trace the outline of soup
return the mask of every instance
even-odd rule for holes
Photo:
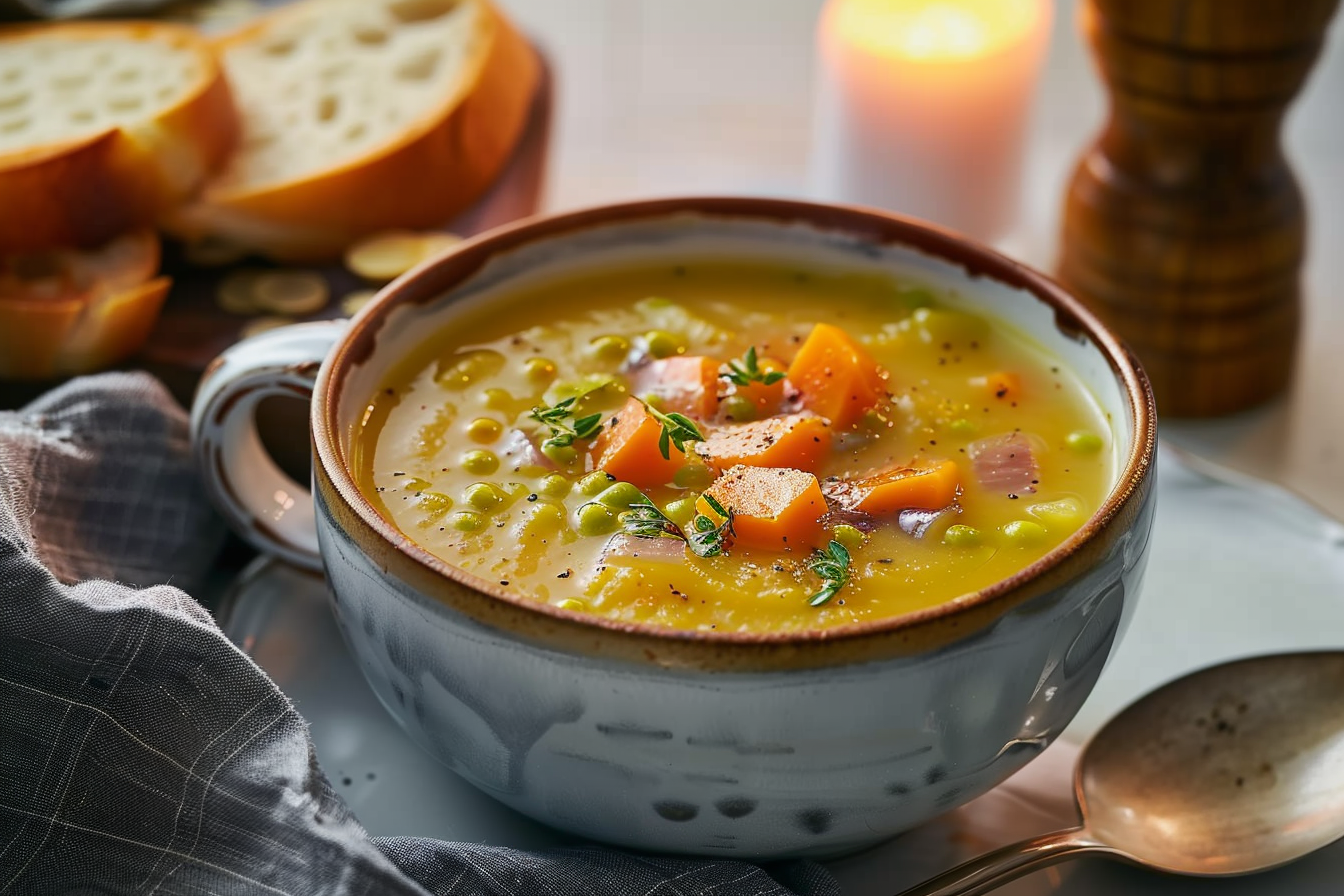
[[[930,287],[875,276],[690,259],[682,265],[608,270],[519,291],[485,309],[467,311],[396,366],[370,402],[352,448],[358,482],[373,504],[410,539],[449,563],[532,599],[617,620],[696,630],[775,632],[819,629],[906,613],[956,599],[1008,577],[1058,546],[1098,508],[1114,476],[1111,424],[1078,378],[1026,337]]]

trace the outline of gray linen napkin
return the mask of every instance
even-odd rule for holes
[[[184,415],[158,383],[141,374],[111,374],[73,381],[18,412],[0,412],[0,894],[154,894],[158,896],[241,894],[572,896],[604,894],[836,896],[839,888],[826,871],[810,862],[772,866],[641,856],[599,847],[532,852],[414,838],[370,839],[328,783],[316,761],[304,720],[264,673],[222,635],[205,609],[168,581],[190,587],[201,581],[220,544],[221,526],[206,506],[190,466]]]

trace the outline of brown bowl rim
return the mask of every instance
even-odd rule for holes
[[[965,236],[930,223],[878,209],[791,199],[723,196],[692,196],[629,201],[528,218],[478,234],[390,283],[355,317],[320,369],[313,392],[311,427],[315,455],[337,496],[356,517],[404,557],[433,574],[542,618],[618,635],[629,635],[669,643],[692,641],[716,647],[774,647],[886,635],[953,618],[1003,601],[1005,611],[1014,604],[1004,599],[1065,563],[1082,547],[1106,528],[1141,489],[1152,467],[1156,448],[1156,408],[1149,380],[1130,349],[1064,288],[1046,275]],[[370,357],[378,330],[393,305],[428,303],[481,269],[497,253],[514,250],[532,242],[592,227],[679,215],[800,223],[858,238],[875,245],[901,245],[962,267],[971,279],[984,277],[1030,293],[1054,309],[1057,328],[1069,335],[1082,334],[1101,350],[1122,388],[1133,415],[1135,438],[1112,490],[1094,514],[1065,541],[1038,560],[994,584],[931,607],[884,618],[826,628],[784,632],[752,632],[678,629],[646,623],[632,623],[564,609],[518,594],[442,560],[414,542],[383,517],[359,489],[343,458],[334,397],[350,369]]]

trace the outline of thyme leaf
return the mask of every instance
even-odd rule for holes
[[[849,552],[839,541],[831,540],[825,550],[816,551],[808,567],[823,580],[822,587],[809,598],[809,605],[815,607],[825,604],[843,588],[849,581],[851,557]]]
[[[729,371],[720,376],[739,386],[745,387],[754,382],[759,382],[765,385],[771,385],[785,378],[786,373],[782,371],[765,372],[760,369],[756,349],[754,345],[747,349],[742,359],[728,362]]]
[[[666,414],[656,409],[646,401],[639,399],[647,411],[662,427],[659,437],[658,446],[663,459],[670,459],[670,446],[674,446],[684,454],[686,442],[705,441],[705,436],[694,421],[682,414],[674,412]]]

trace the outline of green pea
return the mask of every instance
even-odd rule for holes
[[[593,536],[609,534],[615,530],[618,522],[617,513],[605,505],[594,501],[583,505],[577,510],[577,532],[583,536]]]
[[[581,612],[587,610],[587,604],[581,600],[573,598],[567,598],[559,601],[556,605],[558,608],[571,611]]]
[[[984,318],[968,313],[949,309],[919,308],[911,315],[918,336],[924,343],[938,345],[949,342],[965,347],[969,342],[983,340],[989,334],[989,326]]]
[[[478,532],[486,526],[486,518],[479,513],[468,511],[461,511],[451,515],[450,524],[455,530],[463,532]]]
[[[485,417],[480,417],[471,421],[467,428],[467,435],[473,441],[484,444],[488,444],[497,440],[502,433],[503,427],[499,421]]]
[[[618,335],[601,335],[590,341],[589,348],[594,358],[610,363],[619,363],[625,359],[630,349],[630,342],[625,338]]]
[[[665,515],[678,525],[684,527],[690,524],[697,512],[696,505],[697,497],[693,495],[672,500],[664,508]]]
[[[1045,540],[1047,535],[1046,529],[1038,523],[1027,520],[1013,520],[1006,524],[1002,528],[1003,535],[1011,542],[1020,546],[1027,546],[1039,544]]]
[[[479,510],[486,511],[493,509],[504,503],[506,499],[506,494],[496,486],[485,482],[477,482],[467,487],[463,493],[463,500]]]
[[[586,497],[593,497],[605,490],[616,481],[614,476],[599,470],[588,474],[578,481],[577,488],[580,494]]]
[[[596,500],[606,506],[623,510],[628,509],[632,504],[649,501],[647,497],[633,484],[626,482],[616,482],[597,495]]]
[[[714,479],[714,473],[707,465],[700,463],[688,463],[678,468],[673,476],[673,483],[676,487],[686,489],[702,490],[710,485]]]
[[[549,384],[557,376],[558,368],[555,362],[547,358],[541,357],[531,357],[524,364],[524,371],[529,380],[539,385]]]
[[[725,397],[719,406],[726,418],[735,422],[750,422],[757,418],[757,407],[755,403],[745,396],[736,394]]]
[[[440,366],[440,371],[435,378],[441,385],[451,389],[463,389],[498,372],[504,366],[505,357],[497,351],[481,349],[452,357]]]
[[[523,525],[523,532],[534,537],[549,537],[561,531],[565,525],[565,513],[560,505],[549,503],[539,503],[534,506],[526,521]]]
[[[1027,512],[1038,519],[1049,529],[1063,530],[1076,528],[1083,520],[1083,507],[1077,499],[1070,497],[1065,497],[1058,500],[1033,504],[1027,508]]]
[[[507,390],[500,388],[491,388],[485,390],[484,394],[486,399],[485,404],[489,409],[499,411],[509,411],[515,403],[515,399]]]
[[[547,442],[543,442],[541,449],[542,454],[559,466],[567,466],[575,461],[578,456],[577,450],[572,446],[557,445]]]
[[[662,330],[652,330],[645,334],[645,340],[649,354],[655,358],[665,358],[684,353],[687,347],[683,336]]]
[[[1081,454],[1094,454],[1100,452],[1104,446],[1104,441],[1100,435],[1089,431],[1076,431],[1069,434],[1066,438],[1066,444],[1069,449]]]
[[[949,430],[953,433],[959,435],[972,435],[978,433],[979,427],[974,422],[966,418],[957,418],[949,423]]]
[[[402,480],[401,486],[403,490],[413,492],[420,492],[428,489],[433,484],[426,480],[413,476],[407,477]]]
[[[431,491],[422,493],[417,503],[419,509],[427,514],[421,524],[427,526],[441,517],[451,509],[454,503],[450,497],[441,493]]]
[[[473,475],[488,475],[496,471],[499,466],[499,458],[492,452],[480,448],[463,453],[460,461],[462,468]]]
[[[862,547],[866,541],[867,537],[859,528],[846,524],[841,524],[834,527],[831,532],[831,537],[846,548],[852,551]]]
[[[545,496],[558,499],[563,498],[570,492],[573,483],[567,478],[559,474],[553,473],[542,478],[537,489],[538,493]]]
[[[983,536],[980,530],[972,526],[960,524],[955,524],[948,527],[943,535],[942,542],[947,545],[954,547],[974,547],[980,545],[983,541]]]

